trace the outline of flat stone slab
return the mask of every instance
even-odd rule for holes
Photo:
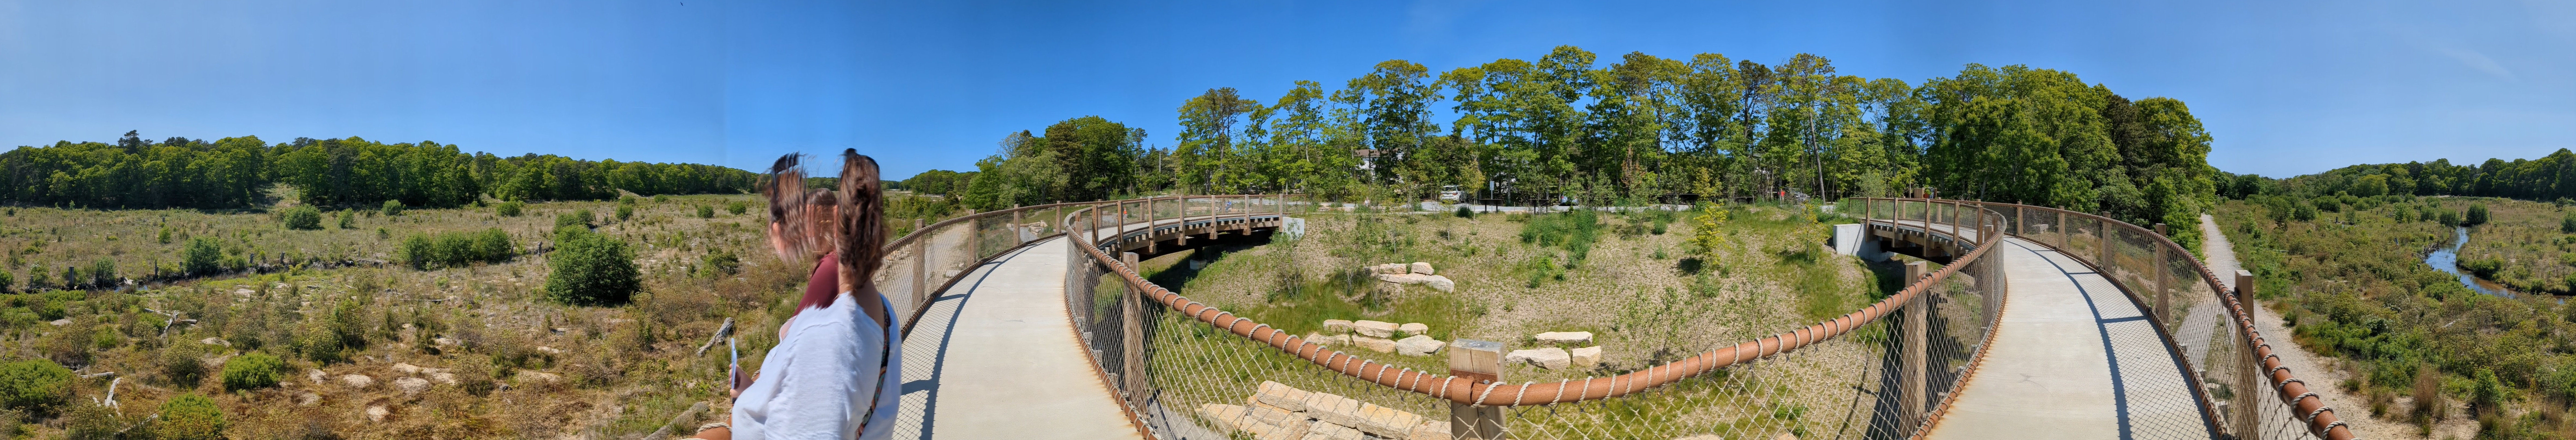
[[[1589,332],[1544,332],[1534,336],[1537,342],[1543,344],[1590,344],[1593,339],[1593,334]]]

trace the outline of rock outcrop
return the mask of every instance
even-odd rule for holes
[[[1394,350],[1400,354],[1412,356],[1428,356],[1436,353],[1446,346],[1445,342],[1427,336],[1419,334],[1395,341]]]
[[[1506,354],[1503,360],[1505,364],[1518,363],[1528,363],[1545,369],[1563,369],[1571,366],[1571,356],[1568,351],[1560,348],[1550,347],[1548,348],[1515,350]]]

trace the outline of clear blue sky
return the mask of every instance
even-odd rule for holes
[[[1535,58],[1556,45],[1578,45],[1611,60],[1632,50],[1672,58],[1707,52],[1771,63],[1803,51],[1828,56],[1846,74],[1922,81],[1974,63],[2063,69],[2133,98],[2164,96],[2187,101],[2217,139],[2211,162],[2223,170],[2283,176],[2359,163],[2533,157],[2576,144],[2576,3],[2564,2],[1994,2],[1763,2],[1742,4],[1614,2],[1265,2],[1219,1],[1079,5],[1075,2],[517,1],[320,1],[0,0],[0,147],[113,138],[130,129],[150,138],[257,135],[266,140],[356,136],[391,142],[431,140],[505,154],[539,152],[583,158],[714,163],[751,169],[786,151],[827,152],[850,146],[877,157],[896,178],[930,168],[968,169],[1006,133],[1093,114],[1145,128],[1153,145],[1173,145],[1175,106],[1210,87],[1233,87],[1267,103],[1300,79],[1336,86],[1384,59],[1408,59],[1442,70],[1504,58]]]

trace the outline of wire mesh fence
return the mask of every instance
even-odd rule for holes
[[[1499,366],[1501,343],[1453,340],[1435,360],[1341,352],[1196,301],[1143,281],[1126,252],[1160,253],[1222,237],[1202,234],[1251,234],[1287,226],[1290,214],[1316,206],[1293,197],[1199,196],[1114,202],[1068,213],[1074,245],[1066,299],[1088,351],[1139,422],[1157,438],[1338,438],[1359,439],[1502,438],[1567,439],[1776,438],[1905,438],[1915,435],[1973,370],[2008,290],[1993,260],[1979,259],[1991,238],[1974,241],[2006,226],[1997,213],[1959,206],[1917,206],[1918,218],[1931,218],[1958,256],[1885,300],[1833,320],[1802,327],[1737,330],[1745,342],[1611,376],[1543,383],[1511,383]]]
[[[2184,360],[2196,399],[2215,422],[2220,436],[2243,439],[2355,438],[2316,393],[2271,355],[2273,349],[2251,323],[2249,294],[2224,288],[2218,277],[2235,275],[2212,273],[2193,255],[2158,231],[2097,215],[2044,207],[1996,203],[1962,202],[1980,205],[2009,218],[2009,234],[2052,248],[2095,269],[2145,310],[2174,357]],[[1870,201],[1881,206],[1911,202],[1904,199]]]

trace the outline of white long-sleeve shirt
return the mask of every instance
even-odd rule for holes
[[[793,318],[781,341],[764,356],[759,378],[742,391],[733,406],[731,427],[734,439],[759,440],[888,439],[899,404],[901,366],[899,328],[892,324],[881,327],[862,310],[849,292],[842,292],[830,306],[802,311]],[[880,298],[888,311],[893,309]]]

